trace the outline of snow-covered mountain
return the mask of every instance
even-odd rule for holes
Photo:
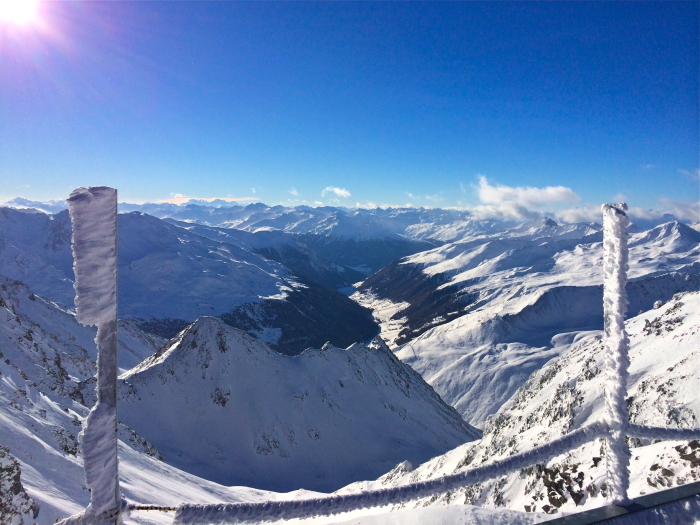
[[[602,246],[599,233],[568,239],[568,231],[563,238],[485,237],[451,243],[398,261],[367,279],[352,298],[374,310],[385,337],[403,361],[409,364],[472,424],[482,426],[487,416],[495,412],[531,374],[559,353],[560,349],[551,339],[560,332],[602,329]],[[700,233],[683,224],[673,222],[630,236],[629,309],[632,313],[648,309],[658,300],[667,300],[677,292],[700,289]]]
[[[135,394],[148,401],[172,385],[180,392],[174,398],[161,398],[151,419],[155,422],[167,412],[180,422],[173,433],[198,444],[191,451],[204,459],[212,440],[225,448],[233,444],[264,463],[293,464],[298,471],[286,470],[286,482],[299,489],[307,478],[328,484],[375,476],[406,458],[428,458],[479,436],[414,373],[384,348],[359,345],[347,350],[329,347],[293,357],[284,356],[214,318],[203,318],[157,354],[124,376],[120,414],[128,419]],[[35,505],[23,496],[13,506],[28,513],[25,522],[46,525],[83,509],[90,500],[85,488],[78,432],[94,398],[94,329],[79,326],[71,312],[35,294],[21,283],[0,276],[0,448],[0,462],[8,479],[0,476],[0,486],[18,473],[15,457],[21,467],[22,490],[40,507],[38,519],[31,519]],[[121,490],[131,503],[176,505],[183,501],[209,503],[303,498],[315,495],[301,489],[284,495],[242,487],[229,488],[180,470],[161,460],[172,449],[156,446],[130,427],[119,424]],[[142,333],[132,322],[120,322],[119,354],[121,367],[155,351],[162,341]],[[170,522],[173,515],[145,515],[135,521],[147,523]],[[326,480],[317,480],[323,455],[329,467]],[[219,467],[220,454],[207,458]],[[197,421],[197,428],[188,428],[188,419]],[[197,399],[203,401],[199,411],[194,406]],[[314,449],[322,456],[312,458]]]
[[[30,380],[44,389],[71,396],[76,396],[75,385],[92,377],[96,372],[94,364],[96,357],[95,337],[96,329],[78,324],[72,312],[35,294],[24,284],[0,275],[0,351],[4,355],[3,359],[8,360]],[[119,368],[126,371],[153,354],[166,340],[143,332],[131,322],[121,320],[119,324]]]
[[[120,203],[120,211],[139,211],[161,218],[169,218],[211,226],[238,229],[251,232],[266,230],[277,230],[298,234],[310,234],[329,237],[360,240],[365,239],[403,238],[407,237],[419,239],[428,235],[409,235],[409,229],[419,224],[428,224],[435,228],[469,217],[468,213],[451,210],[417,208],[361,209],[352,209],[332,207],[317,207],[299,206],[295,207],[269,206],[262,203],[256,203],[245,206],[212,206],[197,204],[176,205],[170,204],[137,204]]]
[[[281,351],[297,353],[310,346],[319,346],[328,341],[342,346],[369,339],[376,334],[377,328],[368,312],[331,287],[324,286],[332,273],[341,274],[345,269],[317,263],[310,254],[295,250],[288,239],[258,239],[237,239],[233,231],[228,235],[213,231],[194,231],[141,213],[119,214],[119,317],[136,319],[142,329],[169,338],[201,315],[222,316],[226,321],[255,335]],[[74,298],[70,219],[66,211],[55,215],[0,207],[0,273],[28,284],[36,293],[60,304],[72,306]],[[273,258],[272,250],[285,255],[280,260],[294,260],[290,265],[299,270],[300,275]]]
[[[226,485],[243,485],[283,492],[298,488],[331,491],[353,480],[373,478],[404,460],[422,461],[480,436],[412,370],[400,362],[380,341],[369,347],[358,343],[344,350],[330,345],[291,357],[272,351],[265,344],[213,317],[202,317],[154,355],[120,378],[120,419],[156,446],[168,463],[199,476]]]
[[[68,209],[68,203],[64,200],[36,201],[20,197],[17,197],[1,204],[0,206],[21,209],[34,209],[49,214],[54,214],[62,211]]]
[[[409,464],[400,465],[375,481],[353,484],[338,492],[345,493],[402,485],[456,473],[522,452],[543,444],[600,419],[604,412],[602,331],[564,333],[553,338],[561,356],[535,372],[486,423],[482,440],[460,446],[415,468]],[[700,292],[678,293],[669,301],[629,319],[626,326],[630,339],[630,381],[628,386],[630,419],[633,423],[674,428],[698,428],[700,420],[700,395],[697,386],[700,381]],[[606,504],[605,447],[600,439],[557,457],[545,464],[533,466],[484,483],[469,486],[429,500],[415,502],[405,507],[470,504],[546,513],[573,512]],[[694,481],[700,480],[700,444],[696,441],[664,441],[650,444],[648,440],[632,439],[631,497]]]

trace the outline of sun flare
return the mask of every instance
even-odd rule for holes
[[[11,23],[21,25],[29,24],[35,21],[37,12],[38,0],[0,0],[0,23]]]

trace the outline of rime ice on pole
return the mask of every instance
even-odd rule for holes
[[[98,329],[96,340],[98,349],[97,368],[97,401],[88,416],[82,435],[82,443],[86,481],[91,493],[91,502],[79,522],[94,524],[118,523],[122,500],[119,489],[117,457],[117,427],[116,390],[118,369],[117,364],[117,190],[107,187],[77,188],[67,200],[70,206],[70,214],[73,226],[72,247],[74,261],[77,319],[82,325],[96,325]]]
[[[624,319],[628,304],[626,292],[628,261],[628,231],[629,220],[625,212],[626,204],[603,204],[604,294],[605,343],[605,355],[606,371],[605,392],[607,413],[606,418],[611,430],[611,435],[607,440],[608,447],[606,458],[608,483],[611,489],[614,503],[625,506],[630,503],[627,493],[629,485],[629,467],[630,453],[625,440],[626,431],[629,424],[629,416],[626,402],[629,361],[628,353],[629,343],[624,324]]]

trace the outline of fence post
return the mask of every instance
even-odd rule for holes
[[[82,448],[86,481],[91,493],[91,501],[80,521],[96,525],[118,524],[122,503],[118,482],[117,433],[117,255],[117,191],[108,187],[77,188],[68,199],[73,227],[72,248],[74,261],[76,300],[76,318],[82,325],[97,325],[97,402],[88,415],[82,434]]]
[[[630,453],[626,443],[626,430],[629,424],[629,416],[626,403],[629,362],[629,340],[625,330],[624,319],[628,304],[626,290],[628,263],[628,228],[629,220],[625,212],[627,208],[626,204],[603,204],[604,300],[605,354],[606,378],[605,382],[606,418],[611,430],[607,443],[606,464],[607,480],[614,504],[627,505],[631,503],[628,496],[630,477],[629,469]]]

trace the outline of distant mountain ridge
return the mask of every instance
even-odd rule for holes
[[[333,280],[332,276],[348,273],[353,281],[358,276],[340,266],[314,259],[312,252],[302,250],[289,238],[278,240],[241,232],[254,240],[252,245],[221,230],[195,233],[179,225],[138,212],[119,214],[119,317],[135,319],[142,328],[168,339],[201,315],[218,315],[263,338],[269,344],[287,353],[297,353],[310,346],[320,346],[328,340],[340,346],[371,339],[378,331],[368,311],[335,290],[337,284],[347,285],[347,280]],[[0,269],[8,276],[26,283],[39,294],[65,306],[72,306],[74,297],[72,259],[70,247],[71,225],[67,210],[54,215],[9,208],[0,208]],[[288,260],[301,276],[275,259],[272,249],[281,251],[280,261]]]

